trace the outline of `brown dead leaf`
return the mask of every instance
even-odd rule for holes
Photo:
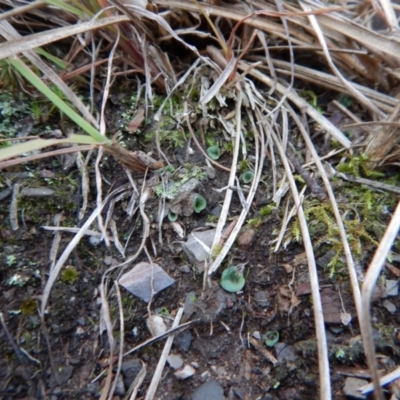
[[[127,129],[130,133],[132,133],[136,132],[139,127],[143,122],[144,120],[145,110],[145,106],[139,106],[139,107],[136,114],[133,118],[129,123]]]
[[[291,298],[291,294],[290,293],[286,287],[281,286],[277,294],[276,299],[278,307],[278,309],[281,315],[283,315],[283,313],[288,313],[290,309],[291,305],[290,298]]]
[[[386,268],[390,270],[389,271],[397,277],[400,277],[400,270],[393,265],[388,262],[386,262],[385,265]]]
[[[289,263],[283,263],[279,265],[283,267],[284,267],[287,273],[292,273],[294,269],[294,266]]]

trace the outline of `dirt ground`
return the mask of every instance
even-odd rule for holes
[[[162,245],[156,220],[159,201],[154,193],[146,205],[151,231],[145,247],[154,262],[159,264],[175,283],[155,296],[150,307],[152,314],[162,314],[170,324],[180,307],[185,306],[183,322],[193,321],[176,336],[170,353],[177,356],[177,366],[165,365],[155,399],[313,399],[318,397],[319,386],[316,343],[308,271],[301,244],[293,242],[275,254],[272,243],[280,226],[280,211],[275,211],[255,224],[247,223],[224,264],[203,290],[203,276],[182,252],[182,243],[192,231],[210,229],[218,217],[225,192],[213,191],[227,186],[228,173],[219,171],[203,179],[197,191],[207,199],[207,207],[200,213],[178,219],[186,232],[181,239],[166,218],[161,225]],[[49,159],[41,162],[22,165],[3,173],[2,180],[4,190],[18,183],[25,187],[49,188],[55,191],[46,197],[21,196],[18,202],[18,229],[12,230],[10,224],[11,191],[0,202],[0,235],[1,241],[0,286],[1,323],[0,338],[0,398],[5,399],[99,399],[108,374],[109,342],[101,320],[99,286],[106,269],[125,261],[112,242],[110,247],[85,237],[71,255],[52,289],[43,327],[39,313],[40,301],[49,272],[55,233],[42,227],[53,226],[56,215],[62,218],[61,226],[80,227],[85,219],[77,220],[82,198],[79,172],[75,164],[65,171],[60,159]],[[331,379],[335,399],[346,398],[344,388],[347,377],[369,380],[357,322],[354,318],[348,325],[342,324],[344,316],[354,316],[355,312],[348,282],[342,275],[329,276],[329,251],[318,251],[319,278],[329,344]],[[128,352],[151,337],[146,324],[149,305],[120,287],[124,320],[122,335],[116,290],[110,290],[108,300],[117,355],[120,341],[123,334],[123,353]],[[398,315],[395,310],[400,306],[398,295],[384,299],[378,292],[373,308],[377,349],[383,360],[381,367],[389,369],[399,361]],[[148,345],[124,357],[113,399],[123,399],[142,367],[146,365],[146,373],[137,398],[144,398],[165,343],[164,339]],[[130,218],[125,211],[129,199],[123,199],[115,206],[112,216],[117,225],[121,241],[130,240],[126,250],[127,256],[135,253],[141,244],[143,225],[137,213]],[[219,284],[221,273],[226,266],[245,264],[245,287],[239,293],[227,293]],[[102,163],[104,193],[129,181],[116,160],[109,156]],[[260,218],[259,209],[269,203],[271,195],[268,179],[270,166],[268,159],[265,163],[265,185],[261,185],[247,220]],[[176,169],[180,165],[187,146],[186,141],[182,148],[166,145],[164,149]],[[94,161],[93,157],[87,165],[91,188],[87,215],[95,208]],[[204,158],[196,149],[189,161],[206,172]],[[279,332],[278,342],[270,347],[265,345],[264,334]],[[58,255],[68,244],[74,234],[62,231]],[[235,194],[229,221],[241,211],[240,198]],[[210,380],[218,383],[205,394],[198,389]],[[365,269],[373,249],[366,247],[362,264]],[[184,364],[193,375],[183,380],[179,374]],[[133,173],[137,188],[142,186],[143,174]],[[143,250],[133,264],[149,259]],[[229,155],[225,154],[218,162],[229,166]],[[110,288],[120,271],[110,273]],[[131,139],[128,147],[140,142],[143,138]],[[386,277],[396,280],[391,271],[385,271]],[[147,179],[152,179],[159,172],[151,172]],[[114,361],[114,374],[118,367],[117,357]],[[390,299],[390,307],[382,304]]]

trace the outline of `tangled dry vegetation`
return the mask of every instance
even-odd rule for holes
[[[85,234],[96,222],[105,244],[115,246],[126,260],[105,272],[100,287],[103,326],[108,336],[108,357],[116,355],[119,366],[125,349],[122,340],[116,341],[107,301],[111,293],[119,292],[113,281],[125,266],[147,252],[150,223],[144,207],[153,190],[149,184],[136,188],[131,171],[147,174],[170,163],[160,140],[166,113],[173,117],[178,131],[188,132],[191,145],[201,151],[209,168],[229,172],[226,192],[205,276],[211,277],[226,259],[247,219],[265,174],[265,162],[270,163],[273,208],[286,209],[275,244],[275,251],[300,237],[306,253],[311,285],[316,336],[318,340],[319,398],[332,399],[329,359],[314,250],[317,238],[310,234],[310,217],[323,220],[339,245],[342,262],[346,266],[376,398],[383,399],[377,370],[370,317],[371,294],[400,225],[400,208],[391,207],[392,218],[383,237],[370,238],[376,251],[368,269],[356,269],[363,252],[349,234],[344,209],[336,200],[341,195],[331,186],[337,177],[384,192],[399,193],[398,188],[375,180],[373,174],[396,170],[399,166],[399,122],[400,38],[398,24],[399,6],[386,0],[371,3],[361,1],[329,3],[310,1],[291,2],[252,0],[241,2],[156,0],[149,3],[139,0],[82,1],[38,0],[25,4],[7,0],[1,0],[0,33],[0,82],[3,93],[20,91],[46,100],[44,108],[57,104],[69,118],[68,130],[86,132],[61,138],[24,137],[10,138],[1,132],[8,145],[0,150],[0,167],[4,168],[69,152],[79,152],[78,165],[81,172],[83,200],[80,216],[83,224],[58,258],[57,233],[54,240],[51,267],[43,291],[39,310],[44,332],[52,287],[71,253]],[[103,194],[101,161],[106,153],[113,155],[124,167],[136,197],[134,209],[142,219],[141,245],[132,254],[126,254],[111,216],[118,193]],[[141,104],[127,129],[134,133],[146,118],[151,117],[155,133],[152,154],[146,154],[139,148],[125,149],[117,132],[111,133],[107,114],[110,93],[132,81],[137,84],[137,104]],[[222,129],[230,161],[222,165],[207,153],[199,135],[216,126]],[[93,157],[93,150],[97,151],[95,163],[97,206],[89,216],[86,212],[88,187],[85,154]],[[114,365],[111,361],[101,399],[112,398],[119,371],[112,373]],[[254,176],[248,188],[242,188],[237,177],[243,170],[242,165],[250,165]],[[231,205],[234,193],[239,193],[241,208],[232,224]],[[153,398],[161,374],[155,374],[145,399]],[[18,229],[18,222],[10,210],[12,228]],[[229,222],[232,228],[227,238],[222,232]],[[75,92],[79,91],[88,94],[84,103]],[[101,212],[106,204],[109,210],[106,216]],[[26,155],[26,151],[43,150]],[[162,214],[157,221],[161,229]]]

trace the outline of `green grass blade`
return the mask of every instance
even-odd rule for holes
[[[41,48],[38,48],[34,50],[39,54],[43,56],[52,62],[58,67],[62,69],[65,69],[68,65],[68,63],[63,60],[59,58],[54,56]]]
[[[69,137],[62,139],[37,139],[26,141],[22,143],[3,148],[0,149],[0,161],[22,155],[25,153],[51,146],[58,144],[70,143],[81,144],[90,144],[97,145],[99,144],[96,140],[89,136],[85,135],[76,135],[74,134]]]
[[[79,17],[84,17],[84,12],[81,10],[77,8],[72,6],[64,1],[60,0],[46,0],[46,3],[60,8],[75,15]]]
[[[89,123],[78,114],[74,110],[52,91],[49,88],[35,73],[19,59],[9,59],[9,63],[26,79],[38,90],[47,97],[50,101],[93,138],[100,144],[111,144],[111,142]]]

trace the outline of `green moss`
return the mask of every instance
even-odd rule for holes
[[[66,267],[65,267],[61,275],[61,277],[62,281],[68,284],[74,284],[77,279],[78,279],[79,273],[73,266],[68,266]]]
[[[376,248],[386,228],[388,209],[394,208],[397,199],[395,195],[385,192],[378,192],[351,182],[344,182],[340,188],[342,200],[338,204],[352,252],[356,259],[361,261],[365,248],[372,247]],[[310,233],[313,240],[315,249],[320,249],[324,251],[334,251],[334,255],[328,265],[331,277],[342,270],[344,255],[338,227],[330,203],[317,200],[306,200],[303,205],[305,216],[307,220]],[[291,225],[290,234],[293,240],[301,241],[301,231],[296,218]]]
[[[31,298],[29,298],[22,303],[21,307],[21,311],[23,315],[32,315],[35,313],[36,313],[38,307],[37,302],[37,301]]]
[[[384,177],[384,173],[370,168],[368,163],[369,159],[367,155],[362,155],[350,157],[345,161],[338,165],[336,169],[340,172],[354,175],[354,176],[358,177],[362,176],[370,178],[380,178]]]

